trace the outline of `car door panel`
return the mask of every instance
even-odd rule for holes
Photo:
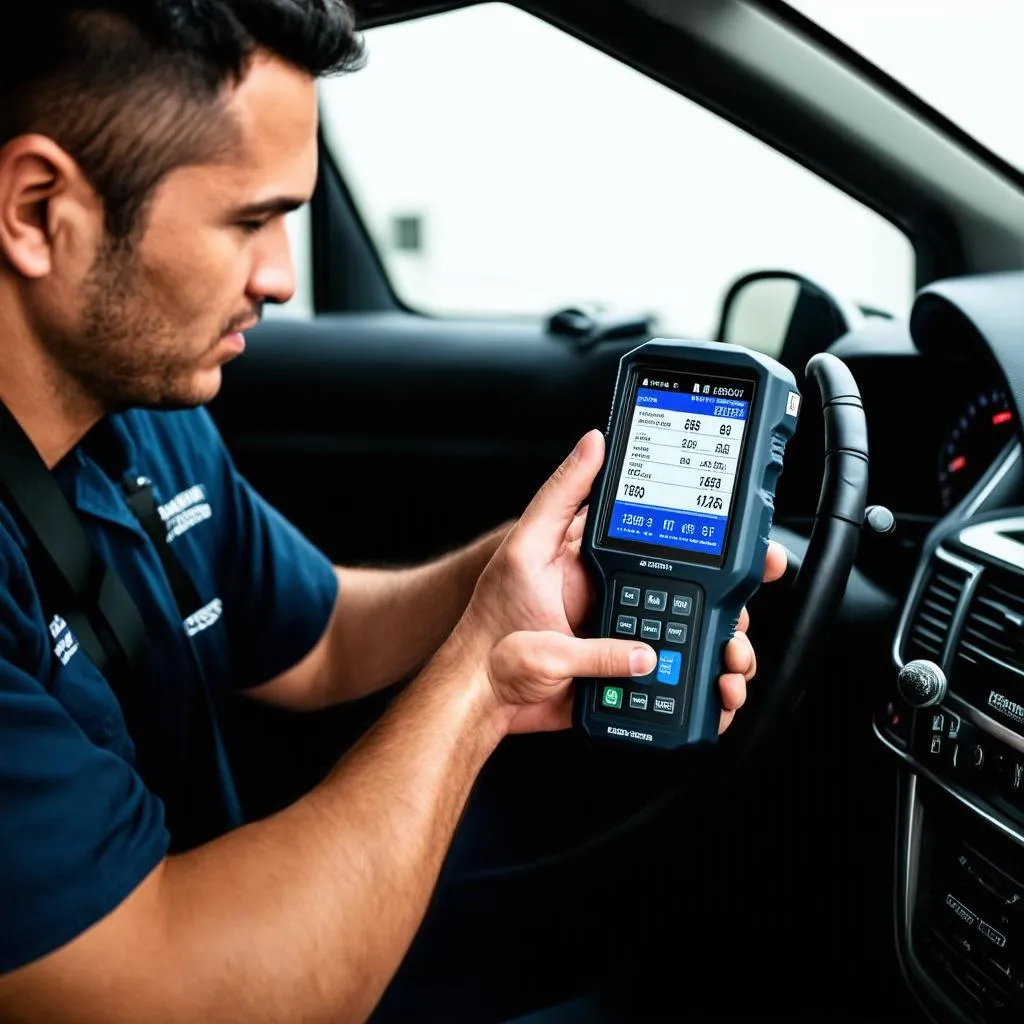
[[[297,523],[337,562],[419,559],[462,542],[522,510],[540,484],[588,428],[605,426],[619,357],[641,340],[611,342],[583,351],[531,324],[436,320],[404,312],[326,315],[314,321],[271,320],[252,333],[246,356],[226,369],[224,389],[210,408],[241,470],[268,500]]]

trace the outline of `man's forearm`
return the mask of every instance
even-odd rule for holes
[[[111,969],[102,984],[86,979],[67,988],[76,968],[63,961],[63,981],[40,1006],[38,977],[32,1006],[19,1006],[16,993],[0,1000],[0,1016],[17,1021],[116,1024],[213,1020],[227,1024],[289,1021],[360,1022],[370,1013],[400,962],[423,917],[445,853],[476,774],[507,728],[507,711],[501,711],[485,680],[466,679],[466,671],[442,652],[322,785],[289,809],[189,853],[170,858],[118,912],[122,927],[102,930],[109,948],[84,952],[82,957],[104,956]],[[122,1005],[115,995],[122,992],[132,994]]]
[[[337,703],[367,695],[411,675],[440,647],[464,611],[478,578],[509,528],[506,524],[451,554],[421,566],[399,570],[339,568],[339,601],[331,632],[323,704]]]
[[[211,991],[224,991],[225,1005],[195,1007],[211,1011],[184,1018],[228,1021],[361,1020],[369,1013],[397,968],[421,920],[473,780],[501,736],[501,725],[475,689],[443,665],[432,666],[403,696],[325,782],[297,805],[269,821],[229,836],[203,850],[170,862],[164,882],[174,946],[188,951],[178,964],[181,978],[204,976]],[[232,967],[251,976],[245,1008],[237,1003],[242,986],[224,979]],[[204,907],[202,922],[197,921],[189,907]]]

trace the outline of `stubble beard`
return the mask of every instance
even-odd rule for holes
[[[196,407],[210,396],[195,395],[192,380],[196,358],[188,356],[187,341],[168,318],[159,314],[152,284],[133,246],[128,242],[115,242],[105,241],[82,285],[81,314],[76,328],[49,332],[43,341],[57,368],[61,391],[66,399],[75,396],[95,406],[102,414],[134,407],[165,410]]]

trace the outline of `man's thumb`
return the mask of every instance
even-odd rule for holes
[[[553,631],[523,631],[511,634],[495,647],[493,654],[498,674],[504,678],[513,679],[531,678],[550,683],[573,678],[627,678],[649,675],[657,666],[657,655],[650,646],[634,641],[609,638],[583,639]]]
[[[538,539],[553,551],[559,547],[581,504],[587,499],[594,481],[604,461],[605,445],[602,433],[595,429],[585,435],[570,454],[540,489],[525,511],[520,521],[519,529],[529,531],[532,538]]]

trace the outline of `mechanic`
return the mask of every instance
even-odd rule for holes
[[[158,729],[139,733],[60,616],[45,616],[22,534],[7,507],[0,513],[0,1020],[80,1022],[362,1020],[371,1012],[415,935],[474,778],[504,735],[568,726],[572,677],[645,675],[655,664],[654,651],[634,641],[574,638],[589,596],[578,556],[584,501],[604,456],[602,435],[591,431],[534,498],[519,521],[427,566],[393,571],[336,568],[239,477],[203,405],[219,391],[222,364],[240,353],[266,302],[286,302],[295,288],[284,215],[309,200],[317,173],[316,78],[358,66],[362,45],[341,0],[33,0],[4,8],[0,53],[0,339],[3,355],[0,397],[52,471],[99,553],[126,583],[146,622],[146,668],[136,685]],[[311,793],[267,820],[244,824],[215,719],[208,746],[194,734],[197,703],[215,709],[237,694],[304,712],[350,701],[416,673],[382,718]],[[151,479],[174,554],[204,603],[184,625],[156,547],[128,509],[122,482],[141,476]],[[743,701],[756,666],[743,615],[721,678],[724,728]],[[162,766],[163,792],[155,793],[138,768],[143,753]],[[786,557],[773,546],[765,578],[780,577]]]

